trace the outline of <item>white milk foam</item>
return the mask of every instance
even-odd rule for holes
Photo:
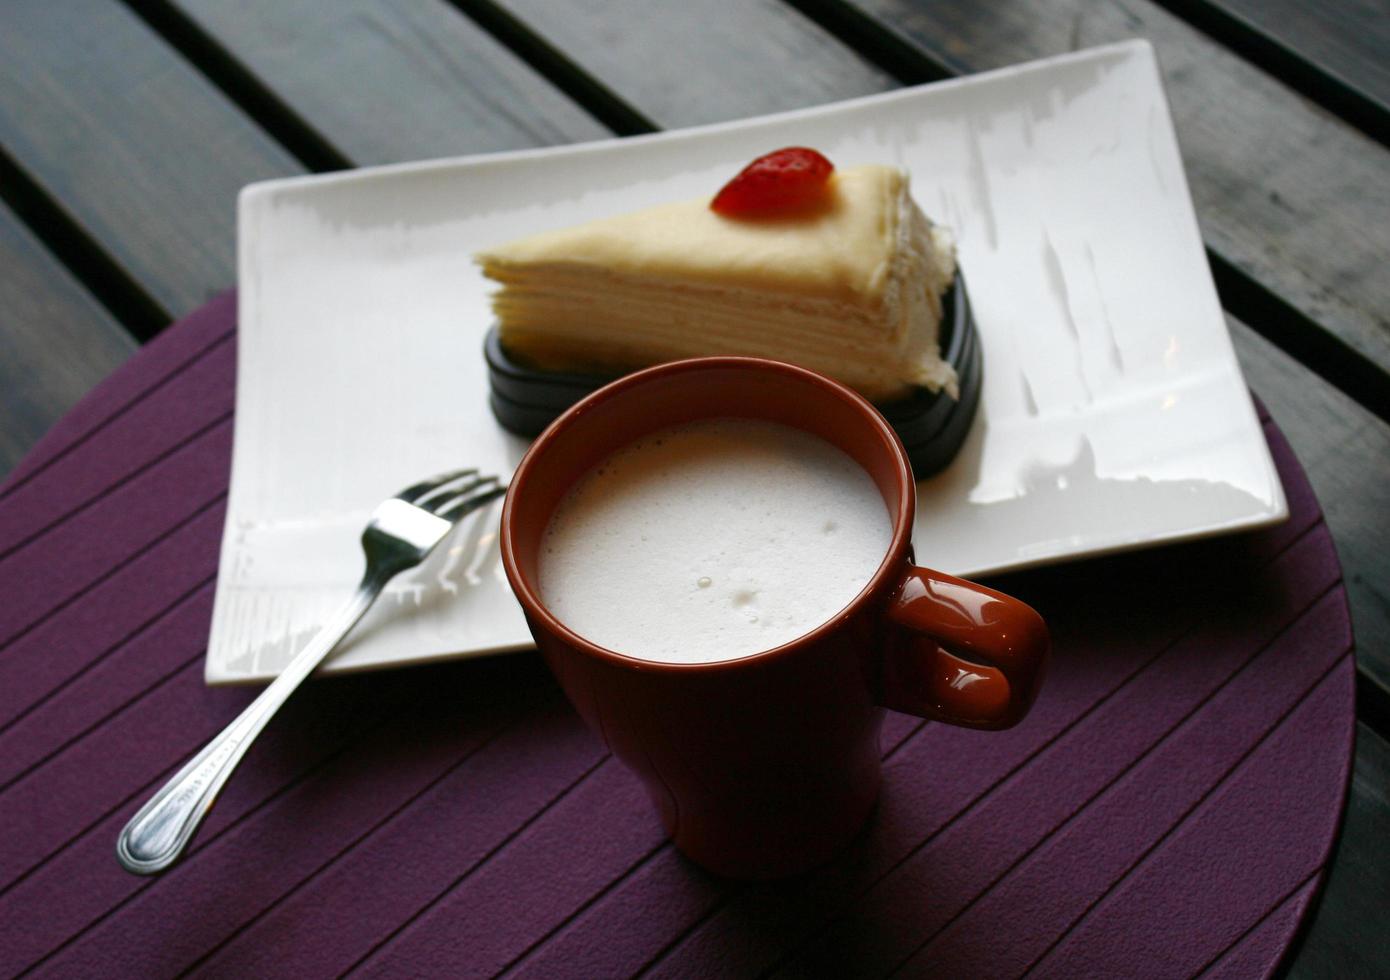
[[[557,508],[545,535],[539,563],[539,585],[545,605],[574,632],[607,649],[650,661],[690,663],[736,659],[781,645],[830,620],[863,589],[886,555],[891,538],[891,516],[870,476],[844,452],[816,436],[769,421],[716,418],[662,430],[618,451],[580,480]]]

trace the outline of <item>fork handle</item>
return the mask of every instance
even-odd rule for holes
[[[178,858],[213,805],[217,794],[262,729],[293,692],[332,651],[369,608],[390,577],[369,577],[362,580],[355,594],[282,671],[277,678],[224,729],[178,771],[128,822],[117,839],[117,859],[131,873],[150,875],[164,870]]]

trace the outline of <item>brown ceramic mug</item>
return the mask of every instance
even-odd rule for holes
[[[1019,722],[1034,701],[1050,645],[1046,626],[1033,608],[993,590],[912,564],[911,530],[915,511],[915,483],[901,443],[889,424],[857,393],[814,372],[767,359],[720,357],[668,363],[624,377],[578,402],[539,436],[514,473],[502,515],[501,550],[505,569],[542,655],[585,720],[643,781],[677,847],[717,874],[765,879],[795,873],[822,863],[848,842],[867,819],[880,785],[879,731],[884,707],[972,728],[1001,729]],[[870,474],[892,518],[892,540],[879,568],[852,602],[828,621],[789,643],[739,659],[710,663],[665,663],[636,659],[598,646],[573,632],[547,609],[538,587],[538,548],[553,511],[576,481],[612,452],[657,429],[718,416],[769,420],[809,432],[842,449]]]

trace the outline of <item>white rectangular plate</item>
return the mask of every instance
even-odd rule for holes
[[[526,445],[498,428],[489,411],[481,343],[490,319],[486,284],[469,259],[475,250],[516,236],[670,200],[710,194],[750,158],[784,145],[814,145],[840,166],[886,161],[910,170],[916,199],[930,216],[954,229],[983,341],[984,385],[980,415],[958,459],[944,474],[920,484],[915,543],[919,561],[956,574],[982,574],[1275,523],[1287,514],[1285,500],[1236,362],[1208,270],[1154,56],[1147,43],[1131,42],[851,102],[687,131],[561,148],[386,167],[252,185],[239,199],[240,335],[234,463],[206,672],[209,684],[269,679],[349,593],[362,569],[357,537],[375,503],[419,477],[466,463],[506,476]],[[327,670],[363,669],[525,648],[530,637],[500,568],[494,507],[423,568],[395,582]]]

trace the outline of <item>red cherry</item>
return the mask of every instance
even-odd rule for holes
[[[791,147],[775,151],[754,160],[726,184],[712,200],[710,206],[715,212],[728,216],[763,215],[799,210],[818,201],[824,192],[834,167],[828,159],[815,150],[801,147]]]

